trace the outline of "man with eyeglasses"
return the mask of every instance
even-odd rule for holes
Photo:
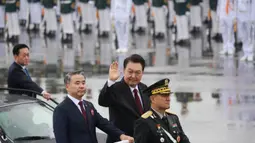
[[[133,136],[134,122],[144,113],[149,110],[150,106],[149,98],[141,93],[147,86],[141,82],[144,70],[145,65],[145,61],[140,55],[134,54],[125,59],[123,64],[124,70],[124,77],[120,81],[116,81],[120,76],[119,70],[117,62],[113,62],[110,66],[108,79],[100,93],[98,101],[100,106],[109,107],[109,116],[110,120],[115,126],[124,131],[126,135]],[[107,143],[112,143],[116,141],[108,136]]]

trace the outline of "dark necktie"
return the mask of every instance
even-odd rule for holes
[[[84,108],[83,103],[81,100],[79,103],[78,103],[82,112],[82,114],[85,120],[86,120],[86,112]]]
[[[27,68],[24,68],[24,71],[26,75],[30,78],[29,72],[28,72]]]
[[[168,120],[166,116],[163,116],[162,121],[163,119],[163,121],[167,127],[168,132],[169,130],[169,124]]]
[[[140,99],[138,95],[138,90],[136,89],[133,90],[134,94],[135,100],[136,105],[138,108],[140,114],[142,115],[143,114],[143,110]]]

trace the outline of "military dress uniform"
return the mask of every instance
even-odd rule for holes
[[[190,24],[192,28],[193,28],[191,32],[194,33],[199,32],[202,25],[201,11],[201,7],[200,6],[201,0],[190,0],[191,5],[190,10],[191,16],[192,18],[190,20]]]
[[[112,0],[111,6],[111,10],[113,14],[114,18],[116,34],[117,34],[118,46],[119,47],[117,51],[120,52],[126,52],[129,47],[128,45],[129,43],[129,22],[129,17],[131,12],[132,4],[132,0]]]
[[[94,23],[95,15],[93,8],[93,4],[92,6],[89,2],[89,0],[79,0],[79,4],[81,9],[82,20],[81,29],[82,31],[90,33],[91,31],[92,26]]]
[[[154,14],[154,19],[155,31],[154,35],[155,33],[156,38],[164,38],[166,31],[166,17],[165,15],[163,6],[167,5],[168,0],[153,0],[152,3],[152,10]]]
[[[175,15],[174,6],[173,0],[168,0],[168,7],[169,11],[168,20],[168,27],[173,28],[174,26],[174,20],[175,22],[174,18],[176,14]]]
[[[236,18],[235,5],[235,0],[220,0],[219,2],[218,0],[217,13],[218,17],[219,15],[220,23],[220,27],[222,35],[223,41],[223,50],[219,53],[222,54],[226,54],[233,55],[234,53],[234,45],[235,41],[234,34],[234,23]]]
[[[174,2],[174,8],[176,15],[177,32],[177,37],[176,39],[177,43],[181,45],[189,43],[188,42],[189,37],[188,24],[188,18],[186,14],[186,13],[189,9],[188,6],[189,8],[188,4],[189,6],[189,1],[187,0],[173,0]]]
[[[99,31],[98,35],[100,36],[107,37],[109,36],[109,32],[111,31],[111,27],[110,14],[109,10],[110,4],[111,1],[109,0],[95,0],[95,5],[98,11],[99,17]]]
[[[41,0],[28,0],[29,8],[30,19],[29,26],[28,30],[33,30],[38,31],[40,29],[40,25],[42,20],[42,7],[40,1]]]
[[[5,26],[5,6],[4,3],[5,5],[5,0],[0,0],[0,35],[3,35]]]
[[[57,25],[56,12],[54,8],[57,4],[57,0],[42,0],[42,2],[44,9],[45,14],[44,15],[44,21],[46,25],[45,32],[46,35],[51,36],[55,36],[55,34],[57,30]]]
[[[153,109],[153,106],[151,106],[151,109],[142,115],[135,123],[134,131],[134,135],[135,143],[178,143],[176,142],[183,143],[190,143],[189,139],[188,138],[184,132],[180,123],[178,116],[170,112],[168,108],[163,114],[158,112],[157,110]],[[168,86],[170,80],[168,79],[163,79],[153,84],[143,91],[144,94],[150,96],[154,95],[159,96],[170,96],[171,91],[169,87]],[[157,102],[153,105],[157,106]]]
[[[20,35],[20,31],[18,19],[18,13],[17,11],[19,7],[19,1],[17,0],[6,0],[5,3],[5,10],[7,18],[7,22],[6,25],[8,32],[7,40],[18,40],[18,36]]]
[[[71,0],[60,0],[60,9],[61,17],[62,33],[62,40],[65,41],[70,41],[72,40],[72,36],[74,32],[73,18],[72,15],[73,17],[73,12],[75,8],[75,3]]]
[[[243,48],[244,56],[239,60],[243,61],[244,60],[253,61],[253,49],[251,41],[251,21],[250,16],[252,7],[252,0],[236,0],[237,25],[237,29],[238,35],[243,44],[242,50]]]
[[[135,9],[135,20],[136,18],[135,25],[135,31],[137,31],[139,33],[144,33],[146,28],[148,27],[146,12],[146,6],[145,4],[149,1],[145,0],[133,0],[133,2]]]

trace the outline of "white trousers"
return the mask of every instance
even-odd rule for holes
[[[108,8],[104,9],[100,9],[98,10],[99,12],[99,28],[100,32],[105,32],[103,31],[108,32],[109,32],[111,28],[110,23],[110,13]]]
[[[128,49],[129,35],[129,20],[127,19],[126,21],[122,20],[115,20],[115,26],[118,42],[118,47],[121,49]]]
[[[55,31],[57,30],[57,26],[56,11],[52,8],[53,9],[49,9],[45,8],[45,13],[44,17],[46,24],[46,33],[48,33],[50,31]]]
[[[190,18],[191,22],[190,20],[191,27],[201,27],[202,25],[201,13],[201,9],[199,5],[195,5],[195,6],[192,5],[190,9],[191,15],[191,20]]]
[[[34,24],[40,24],[41,22],[42,12],[42,8],[40,4],[41,3],[36,2],[38,3],[29,3],[30,12],[31,22],[29,23]]]
[[[223,49],[226,50],[233,50],[234,48],[234,44],[235,40],[234,35],[234,27],[233,18],[229,17],[224,17],[226,18],[221,18],[220,21],[220,27],[223,39]]]
[[[251,24],[249,20],[247,21],[238,20],[237,27],[238,34],[238,38],[242,41],[243,45],[243,49],[244,55],[248,56],[252,54],[253,54],[253,48],[251,40],[252,34],[251,29],[252,31],[251,26]]]
[[[174,4],[172,0],[169,0],[168,2],[169,16],[168,20],[170,21],[168,21],[170,25],[171,24],[174,22],[175,11],[174,10]]]
[[[154,14],[155,14],[154,18],[155,22],[155,33],[159,33],[160,32],[165,33],[166,31],[166,19],[163,7],[157,8],[159,7],[153,7]]]
[[[204,18],[208,17],[208,12],[210,7],[209,6],[209,0],[203,0],[202,5],[203,9],[202,18]]]
[[[0,28],[4,28],[5,26],[5,7],[4,6],[0,6]]]
[[[28,6],[29,8],[28,1],[27,0],[20,0],[20,4],[19,17],[20,20],[28,20],[29,13],[29,9]]]
[[[213,11],[211,10],[212,25],[212,32],[213,34],[220,33],[220,29],[219,18],[216,12],[217,11]]]
[[[179,16],[181,15],[176,15],[177,31],[177,41],[182,40],[190,39],[189,38],[188,23],[188,19],[186,15],[183,15]]]
[[[20,31],[18,19],[18,15],[17,12],[13,12],[11,13],[6,13],[7,15],[7,24],[8,34],[11,38],[11,36],[16,36],[20,35]]]
[[[73,13],[68,13],[70,14],[61,14],[62,21],[61,25],[62,23],[63,33],[66,34],[73,34],[74,32],[73,17]]]
[[[147,18],[146,11],[146,6],[144,5],[135,5],[135,10],[136,24],[135,22],[136,28],[138,27],[147,28],[147,21],[146,16]]]
[[[95,15],[93,7],[94,6],[88,3],[84,3],[80,2],[81,11],[82,15],[82,23],[85,24],[94,24]]]

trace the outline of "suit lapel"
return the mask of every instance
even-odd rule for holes
[[[82,121],[84,124],[84,126],[87,126],[86,122],[82,114],[78,108],[73,102],[72,100],[67,97],[66,98],[65,100],[69,103],[67,104],[69,104],[71,109],[69,109],[73,112],[74,116],[75,116],[81,120],[82,120]]]
[[[140,85],[142,84],[138,84],[139,92],[141,96],[143,105],[143,108],[144,112],[145,112],[150,109],[150,103],[149,105],[150,101],[148,101],[148,97],[145,97],[147,96],[142,93],[142,92],[145,88]]]
[[[126,106],[129,107],[132,112],[137,116],[140,117],[140,115],[137,107],[135,103],[134,96],[133,98],[133,93],[131,91],[129,86],[125,83],[124,79],[121,80],[121,81],[123,85],[123,89],[120,90],[122,91],[124,95],[123,97],[124,97],[126,102],[128,102],[128,105],[132,105],[130,106]]]

